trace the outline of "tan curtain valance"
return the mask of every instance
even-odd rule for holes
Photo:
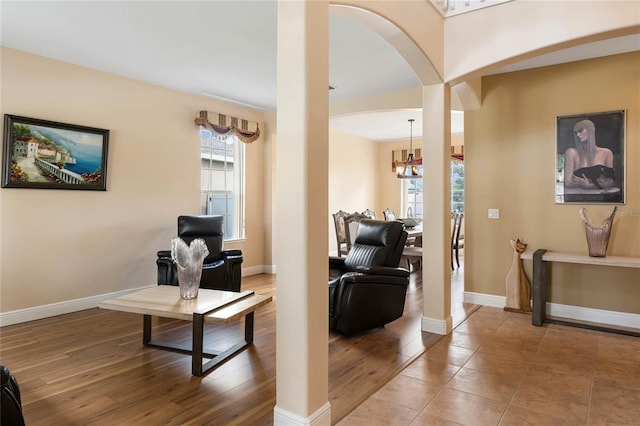
[[[454,161],[463,162],[464,160],[464,146],[462,145],[454,145],[456,146],[451,146],[451,156]]]
[[[206,111],[200,111],[199,116],[194,119],[195,125],[203,126],[212,132],[222,135],[232,134],[238,137],[242,142],[247,143],[253,142],[259,138],[260,134],[258,123],[239,118]]]
[[[404,149],[400,149],[392,151],[392,172],[395,173],[398,166],[402,167],[406,163],[409,151],[410,150]],[[451,146],[451,160],[458,162],[464,162],[464,145],[457,145],[455,146]],[[415,163],[418,165],[422,165],[421,150],[419,147],[414,150]]]

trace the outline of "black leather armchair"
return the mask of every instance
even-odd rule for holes
[[[359,225],[356,239],[346,258],[329,257],[329,329],[348,335],[383,326],[403,315],[407,287],[409,283],[409,271],[398,267],[407,237],[401,222],[391,221],[362,220]]]
[[[0,420],[0,425],[15,426],[24,426],[25,424],[22,411],[22,404],[19,386],[16,379],[7,367],[0,365],[0,391],[1,395]]]
[[[224,235],[223,230],[223,216],[178,216],[178,236],[188,244],[196,238],[203,238],[210,254],[203,260],[203,269],[200,284],[200,288],[240,292],[241,283],[241,266],[243,259],[242,252],[238,250],[223,250]],[[178,285],[177,273],[175,263],[172,258],[170,249],[157,252],[158,285]]]

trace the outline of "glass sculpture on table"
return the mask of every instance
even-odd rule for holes
[[[204,258],[209,254],[205,241],[200,238],[194,239],[188,246],[180,237],[176,237],[171,240],[171,255],[176,264],[181,299],[192,299],[197,298]]]

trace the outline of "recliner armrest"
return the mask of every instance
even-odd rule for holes
[[[403,268],[396,268],[380,266],[358,266],[356,269],[357,272],[364,274],[369,274],[390,276],[399,277],[409,277],[409,271]]]
[[[330,256],[329,259],[329,269],[342,270],[346,269],[345,268],[345,258],[339,257]]]
[[[340,284],[347,285],[368,284],[372,283],[382,285],[393,285],[391,286],[399,285],[404,286],[408,285],[408,277],[400,275],[387,275],[369,274],[365,274],[358,272],[347,273],[342,276],[340,280]]]
[[[158,285],[177,285],[177,277],[174,271],[174,261],[171,257],[161,256],[159,251],[158,258],[156,261],[157,267],[157,281]]]
[[[241,288],[241,278],[242,274],[241,265],[243,262],[243,255],[241,250],[232,249],[230,250],[225,250],[221,251],[221,256],[226,266],[227,276],[227,290],[239,292]]]
[[[331,296],[330,301],[333,305],[329,315],[336,320],[344,314],[344,309],[351,309],[357,311],[362,308],[356,306],[358,303],[353,304],[353,297],[365,298],[375,305],[383,305],[390,295],[402,295],[406,294],[406,289],[409,283],[409,277],[400,275],[387,275],[365,274],[358,272],[344,273],[338,281],[329,286]],[[403,269],[401,268],[389,268],[392,269]],[[347,301],[345,305],[342,304]]]
[[[241,250],[233,249],[229,250],[224,250],[220,252],[222,258],[226,260],[235,260],[239,259],[241,260],[243,259],[243,255]]]
[[[170,258],[172,257],[171,252],[170,250],[162,250],[157,252],[157,257],[160,258]]]

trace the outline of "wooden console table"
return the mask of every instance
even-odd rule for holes
[[[522,259],[533,259],[533,282],[532,297],[533,301],[532,316],[532,324],[536,326],[540,326],[545,322],[603,331],[640,337],[640,332],[636,332],[629,330],[619,329],[568,321],[568,320],[546,318],[547,285],[547,263],[552,262],[597,265],[615,267],[640,268],[640,258],[614,256],[600,257],[592,257],[580,254],[556,252],[544,249],[540,249],[533,252],[526,252],[521,254]]]

